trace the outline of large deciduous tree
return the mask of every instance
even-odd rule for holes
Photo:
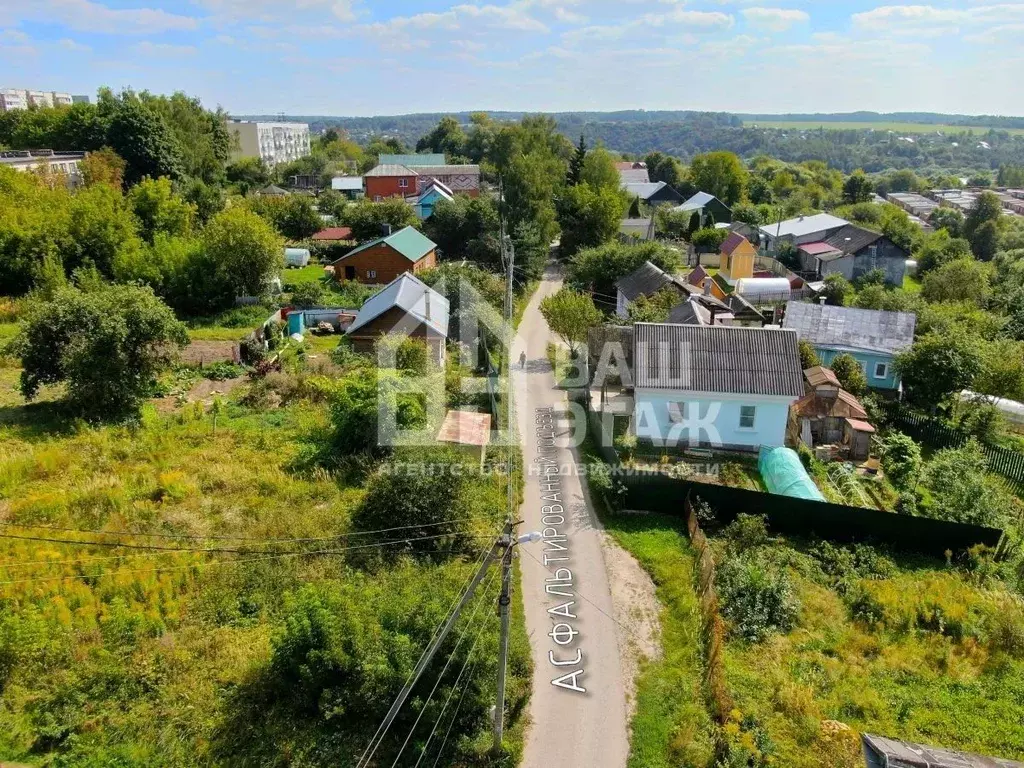
[[[585,182],[578,185],[566,188],[557,204],[558,218],[562,232],[561,251],[564,256],[570,256],[584,248],[597,246],[615,238],[628,205],[626,197],[618,187],[594,187]]]
[[[540,304],[540,310],[552,331],[556,333],[568,346],[571,354],[574,358],[578,356],[580,349],[586,342],[589,329],[601,323],[602,315],[589,296],[578,293],[570,288],[562,288],[559,292],[543,299]]]
[[[856,204],[870,201],[873,191],[873,187],[870,181],[862,170],[858,169],[845,181],[843,188],[843,202],[849,204]]]
[[[693,158],[689,171],[690,181],[700,190],[715,196],[730,206],[740,202],[743,198],[749,175],[740,158],[733,153],[721,151],[698,155]]]
[[[119,418],[136,414],[151,390],[156,376],[170,364],[175,350],[189,342],[184,325],[176,320],[171,310],[148,287],[128,286],[106,286],[87,292],[71,288],[58,289],[51,300],[31,304],[14,347],[22,362],[21,391],[27,399],[34,399],[43,385],[66,383],[68,402],[76,412],[95,418]]]
[[[378,203],[364,199],[347,207],[343,213],[342,222],[352,230],[353,237],[358,240],[370,240],[381,236],[385,225],[390,225],[393,231],[409,226],[419,225],[419,221],[412,207],[401,198],[390,198]]]
[[[983,372],[983,359],[980,348],[982,343],[980,338],[955,330],[945,334],[930,333],[916,340],[911,348],[898,355],[895,361],[896,370],[900,375],[909,400],[932,411],[954,394],[972,387],[976,378]]]
[[[174,193],[170,180],[166,178],[156,179],[146,178],[129,190],[127,200],[139,223],[139,232],[144,239],[151,243],[158,232],[171,236],[187,236],[191,231],[196,211],[193,206]]]
[[[128,184],[135,184],[147,175],[154,178],[164,176],[178,180],[184,173],[180,148],[170,128],[159,114],[152,111],[132,95],[125,94],[120,100],[110,122],[107,139],[110,147],[126,161],[125,180]]]
[[[968,214],[964,222],[963,231],[965,238],[970,242],[973,253],[978,259],[989,260],[994,256],[998,246],[998,234],[997,223],[1002,213],[1002,206],[998,197],[993,192],[983,192],[977,199],[974,206]]]

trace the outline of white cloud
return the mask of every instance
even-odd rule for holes
[[[309,11],[328,11],[335,19],[346,22],[356,21],[356,0],[274,0],[193,0],[193,2],[211,13],[216,22],[270,22],[292,18],[298,13]]]
[[[753,7],[744,9],[740,11],[748,22],[759,27],[770,31],[779,32],[786,31],[795,24],[808,22],[810,18],[809,14],[801,10],[777,8]]]
[[[1024,24],[1020,23],[1006,24],[992,27],[982,32],[967,35],[963,38],[970,43],[997,44],[1024,39]]]
[[[5,29],[0,31],[0,44],[19,44],[28,43],[30,40],[29,36],[25,33],[16,29]]]
[[[142,41],[131,46],[133,52],[146,56],[172,57],[193,55],[198,52],[196,46],[186,45],[177,45],[165,43],[155,43],[151,41]]]
[[[31,3],[20,3],[13,8],[14,16],[52,23],[57,21],[64,26],[79,31],[112,34],[150,34],[171,31],[188,31],[198,28],[198,20],[193,17],[171,13],[156,8],[111,8],[91,0],[36,0]]]
[[[422,32],[432,30],[442,30],[450,32],[484,29],[529,32],[545,34],[550,31],[546,25],[529,14],[527,6],[517,5],[505,6],[460,4],[441,12],[426,12],[408,16],[398,16],[385,21],[365,25],[362,29],[371,34],[384,38],[400,33]]]
[[[91,52],[92,48],[89,46],[78,42],[69,38],[63,38],[58,41],[57,45],[62,49],[73,52]]]
[[[853,14],[851,20],[855,26],[870,32],[900,35],[934,36],[958,33],[961,27],[977,27],[989,25],[1003,25],[1016,20],[1024,20],[1024,3],[997,2],[993,3],[976,3],[970,8],[939,7],[931,5],[896,5],[880,6],[869,11]]]

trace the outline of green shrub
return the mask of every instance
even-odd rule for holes
[[[242,366],[227,362],[222,361],[205,366],[201,371],[203,378],[215,381],[223,381],[240,377],[245,373],[246,369]]]
[[[909,436],[897,431],[890,431],[881,441],[881,455],[882,467],[890,481],[899,490],[912,490],[916,484],[922,468],[922,460],[920,448],[916,442]]]
[[[725,528],[724,533],[734,550],[741,553],[754,548],[767,544],[769,540],[768,529],[765,516],[759,515],[740,514]]]
[[[717,569],[716,582],[723,616],[729,621],[731,634],[755,642],[765,639],[770,633],[788,631],[795,626],[798,617],[800,606],[789,577],[785,572],[772,566],[763,559],[746,556],[734,556],[724,560]]]
[[[291,291],[291,302],[296,306],[302,308],[309,308],[323,306],[327,303],[328,292],[323,283],[319,281],[312,281],[297,284]]]

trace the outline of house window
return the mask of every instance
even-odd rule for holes
[[[374,270],[367,270],[367,277],[371,279],[376,277],[376,271]]]
[[[740,408],[739,429],[753,429],[755,424],[756,408],[755,406],[747,405],[742,405]]]
[[[888,374],[888,364],[883,362],[879,362],[875,364],[874,371],[874,377],[878,379],[883,379],[887,378]]]
[[[402,188],[407,188],[408,186],[408,179],[404,178],[400,178],[402,179],[399,179],[399,187]]]

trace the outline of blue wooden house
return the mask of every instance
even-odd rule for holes
[[[784,446],[790,404],[805,394],[796,333],[785,329],[638,323],[634,325],[634,406],[633,429],[638,438],[650,440],[657,446],[690,446],[726,450],[755,451],[763,447]]]
[[[916,320],[914,313],[895,312],[795,302],[787,302],[783,328],[795,330],[800,339],[808,341],[814,348],[824,366],[829,366],[838,354],[848,353],[860,362],[867,379],[868,386],[875,389],[896,390],[902,385],[893,364],[896,355],[910,347],[913,343]]]
[[[421,220],[425,220],[433,214],[434,208],[441,199],[451,201],[455,198],[453,192],[445,185],[433,178],[424,187],[417,197],[412,199],[412,203],[417,215]]]

